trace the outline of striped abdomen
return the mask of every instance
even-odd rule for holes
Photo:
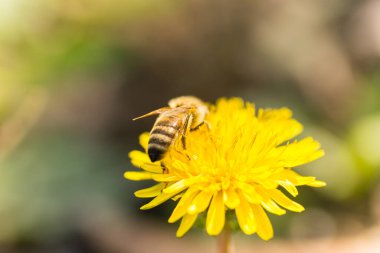
[[[150,138],[148,144],[148,154],[152,162],[154,162],[162,159],[167,150],[174,140],[182,125],[182,120],[180,117],[171,115],[169,116],[164,115],[160,115],[154,125],[150,134]]]

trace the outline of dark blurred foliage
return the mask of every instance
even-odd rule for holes
[[[237,246],[241,252],[251,249],[251,240],[261,252],[303,252],[302,245],[293,248],[289,242],[308,242],[307,250],[345,252],[353,238],[367,245],[366,252],[376,252],[373,239],[378,233],[377,225],[380,218],[379,192],[380,144],[380,0],[352,1],[255,1],[239,0],[233,1],[199,0],[187,1],[55,0],[0,0],[0,252],[7,252],[159,252],[183,252],[194,241],[198,242],[199,251],[210,250],[209,241],[198,239],[205,234],[197,230],[181,240],[174,239],[176,226],[165,224],[171,210],[168,205],[144,212],[137,210],[145,201],[134,198],[133,192],[144,185],[123,180],[123,171],[133,169],[129,162],[128,151],[139,148],[138,135],[151,127],[154,119],[131,122],[132,118],[165,105],[170,98],[182,95],[194,95],[213,103],[220,97],[238,96],[264,107],[290,107],[296,118],[305,124],[305,135],[311,135],[321,142],[327,155],[321,160],[299,169],[303,175],[314,175],[328,183],[328,187],[316,190],[302,189],[298,200],[306,206],[306,212],[278,217],[271,216],[277,234],[271,246],[265,246],[254,237],[250,238],[237,234],[236,238],[243,246]],[[165,246],[156,246],[163,241]]]

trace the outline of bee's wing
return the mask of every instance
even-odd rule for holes
[[[143,118],[155,115],[160,114],[167,111],[173,109],[169,107],[163,107],[143,115],[135,118],[134,117],[133,121]]]

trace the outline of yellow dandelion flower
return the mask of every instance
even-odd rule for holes
[[[140,143],[146,152],[133,151],[129,154],[133,165],[144,170],[136,172],[125,172],[125,178],[132,180],[152,180],[158,182],[151,187],[137,191],[135,195],[140,198],[154,198],[140,209],[144,210],[152,208],[170,199],[174,199],[178,202],[169,219],[170,224],[182,219],[177,234],[181,238],[192,226],[200,213],[207,212],[206,223],[206,230],[209,235],[218,235],[225,225],[226,209],[234,210],[240,229],[247,235],[257,233],[263,240],[268,240],[273,237],[273,229],[266,212],[282,216],[288,210],[296,212],[300,212],[304,210],[303,206],[293,201],[279,189],[282,188],[294,197],[298,194],[297,186],[305,185],[315,187],[322,187],[326,184],[310,176],[302,176],[291,169],[322,157],[324,153],[319,143],[310,137],[289,141],[302,132],[303,127],[299,122],[292,118],[292,113],[288,108],[274,109],[260,109],[256,110],[254,104],[245,102],[237,97],[232,99],[221,99],[211,108],[206,118],[207,124],[194,131],[190,132],[186,137],[186,150],[180,145],[173,145],[169,150],[163,160],[152,163],[146,153],[148,143],[149,133],[143,133],[140,137]]]

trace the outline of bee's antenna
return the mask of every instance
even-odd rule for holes
[[[159,109],[158,109],[143,115],[135,118],[133,118],[133,121],[143,118],[155,115],[160,114],[171,109],[170,107],[164,107]]]

